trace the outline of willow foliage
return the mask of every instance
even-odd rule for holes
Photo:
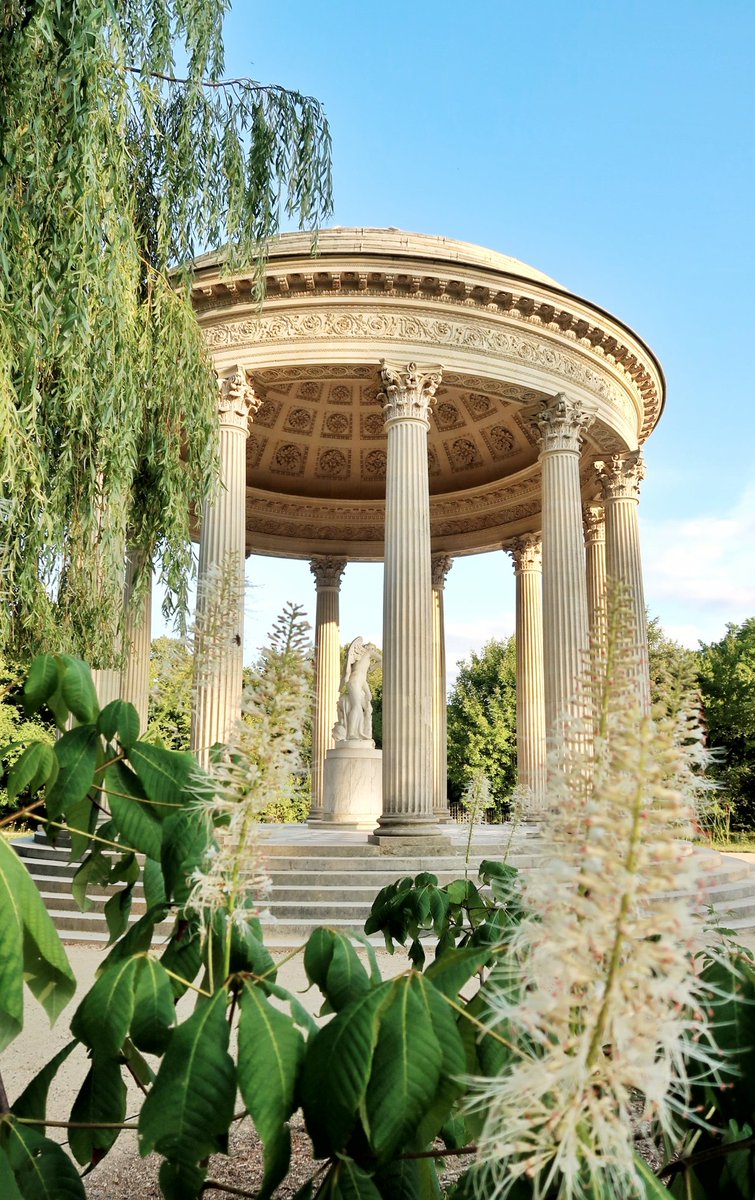
[[[188,265],[197,252],[227,240],[234,244],[233,265],[258,261],[260,244],[277,230],[282,211],[315,229],[330,212],[330,143],[327,124],[317,101],[245,80],[223,81],[222,21],[228,0],[5,0],[0,28],[0,644],[27,651],[40,644],[85,654],[107,666],[117,641],[126,545],[144,562],[159,562],[174,607],[185,603],[191,515],[214,484],[216,449],[215,379],[190,305]],[[187,64],[178,80],[174,57]]]

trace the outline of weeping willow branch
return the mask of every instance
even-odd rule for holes
[[[120,642],[125,552],[130,545],[147,566],[158,565],[172,612],[185,612],[191,568],[190,521],[216,484],[216,383],[190,303],[191,262],[198,252],[230,241],[229,265],[259,272],[265,242],[278,231],[283,212],[313,230],[331,214],[330,134],[318,101],[277,86],[223,78],[222,1],[145,0],[136,8],[90,0],[60,5],[54,0],[7,0],[0,15],[0,466],[0,644],[25,655],[40,647],[75,652],[101,667],[114,664]],[[175,52],[188,64],[183,79],[175,74]]]

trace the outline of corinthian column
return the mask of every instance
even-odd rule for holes
[[[531,819],[544,809],[545,802],[546,762],[546,740],[543,651],[542,556],[541,536],[535,534],[527,534],[512,541],[508,547],[513,559],[516,583],[516,673],[517,767],[518,783],[524,793],[524,816]]]
[[[419,370],[414,362],[405,367],[393,367],[383,362],[381,370],[387,447],[384,584],[383,769],[383,811],[378,823],[377,835],[408,836],[438,832],[433,803],[433,676],[429,496],[427,461],[427,439],[430,405],[441,378],[440,369]]]
[[[606,551],[605,512],[602,502],[592,501],[584,506],[583,511],[586,558],[586,574],[589,634],[594,639],[598,633],[598,621],[604,609],[606,581]]]
[[[434,811],[437,819],[443,821],[448,820],[447,783],[447,721],[446,698],[446,665],[444,611],[444,591],[445,581],[453,562],[452,558],[444,555],[434,555],[431,561],[433,636],[433,677],[434,681],[433,700]]]
[[[220,478],[218,492],[204,506],[200,542],[196,624],[197,640],[194,671],[195,705],[192,722],[192,746],[202,764],[208,761],[209,750],[215,743],[227,741],[231,729],[240,716],[243,665],[244,569],[246,550],[246,448],[250,419],[260,403],[247,381],[243,368],[237,366],[228,376],[219,380],[219,434]]]
[[[543,402],[542,410],[533,420],[541,439],[542,498],[543,630],[546,729],[549,739],[556,734],[559,720],[563,717],[583,715],[576,697],[578,680],[584,665],[583,658],[588,645],[588,628],[584,541],[583,537],[579,469],[579,455],[582,435],[594,418],[579,402],[559,393]]]
[[[121,694],[123,699],[132,703],[138,712],[141,731],[146,729],[148,717],[151,637],[151,574],[147,568],[148,576],[138,602],[134,603],[134,590],[139,572],[143,569],[133,551],[128,554],[126,570],[125,603],[125,623],[124,638],[126,649],[126,656],[121,679]]]
[[[321,820],[323,813],[323,783],[325,754],[334,744],[332,732],[336,720],[340,678],[340,638],[339,595],[341,579],[347,560],[328,556],[311,559],[310,568],[316,580],[315,649],[315,695],[311,779],[312,801],[310,820]]]
[[[645,475],[645,466],[641,451],[612,456],[610,460],[596,462],[595,467],[601,482],[605,506],[606,534],[606,571],[609,582],[617,581],[626,591],[632,624],[632,639],[638,648],[640,661],[637,673],[637,701],[642,710],[648,712],[650,708],[650,688],[646,617],[640,545],[638,511],[640,484]]]

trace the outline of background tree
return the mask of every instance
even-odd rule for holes
[[[755,618],[750,618],[740,625],[728,623],[726,635],[719,641],[701,646],[699,665],[699,678],[711,748],[721,750],[721,758],[711,769],[721,782],[726,800],[732,804],[731,821],[735,828],[752,828],[755,823]]]
[[[190,745],[192,700],[193,657],[186,643],[179,639],[162,637],[152,641],[150,659],[150,691],[147,735],[150,740],[157,739],[168,749],[179,750],[188,750]]]
[[[23,707],[23,688],[26,672],[19,664],[10,662],[0,655],[0,812],[4,816],[17,810],[21,803],[17,798],[9,799],[6,787],[8,773],[32,742],[42,741],[49,745],[53,744],[55,727],[52,718],[38,714],[28,715]]]
[[[661,627],[659,617],[648,620],[648,645],[652,704],[661,706],[666,713],[675,715],[686,699],[700,690],[697,677],[699,652],[685,647],[667,636]]]
[[[474,775],[481,773],[489,780],[492,798],[501,816],[507,811],[506,800],[514,786],[516,778],[516,660],[515,641],[513,637],[503,640],[490,640],[481,650],[460,663],[458,676],[448,700],[448,775],[451,800],[458,800]]]
[[[315,229],[331,211],[330,139],[318,102],[286,90],[239,79],[223,81],[222,22],[227,0],[143,0],[137,5],[86,0],[5,0],[0,18],[0,463],[0,645],[73,649],[105,666],[114,657],[122,599],[124,550],[129,543],[145,564],[159,563],[172,606],[184,606],[190,561],[189,520],[214,482],[217,386],[191,307],[189,265],[197,252],[230,240],[234,267],[255,261],[262,241],[277,231],[282,212]],[[186,63],[183,79],[176,76],[174,58]]]

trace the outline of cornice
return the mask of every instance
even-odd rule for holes
[[[345,339],[353,333],[346,316],[361,311],[366,317],[383,315],[385,329],[392,324],[399,341],[403,335],[398,322],[406,319],[448,321],[457,329],[472,324],[484,329],[506,329],[519,334],[531,345],[538,342],[590,367],[597,376],[614,379],[622,394],[630,396],[640,418],[638,441],[644,442],[659,418],[664,400],[662,372],[646,347],[615,320],[574,297],[527,281],[526,288],[497,287],[449,276],[411,276],[387,272],[305,271],[279,272],[268,279],[268,294],[262,307],[253,300],[246,280],[197,280],[194,291],[196,311],[211,350],[271,343],[289,337],[317,336],[317,319],[326,311],[330,313],[328,336],[339,336],[335,317],[340,311]],[[480,350],[496,353],[496,348],[482,344]]]

